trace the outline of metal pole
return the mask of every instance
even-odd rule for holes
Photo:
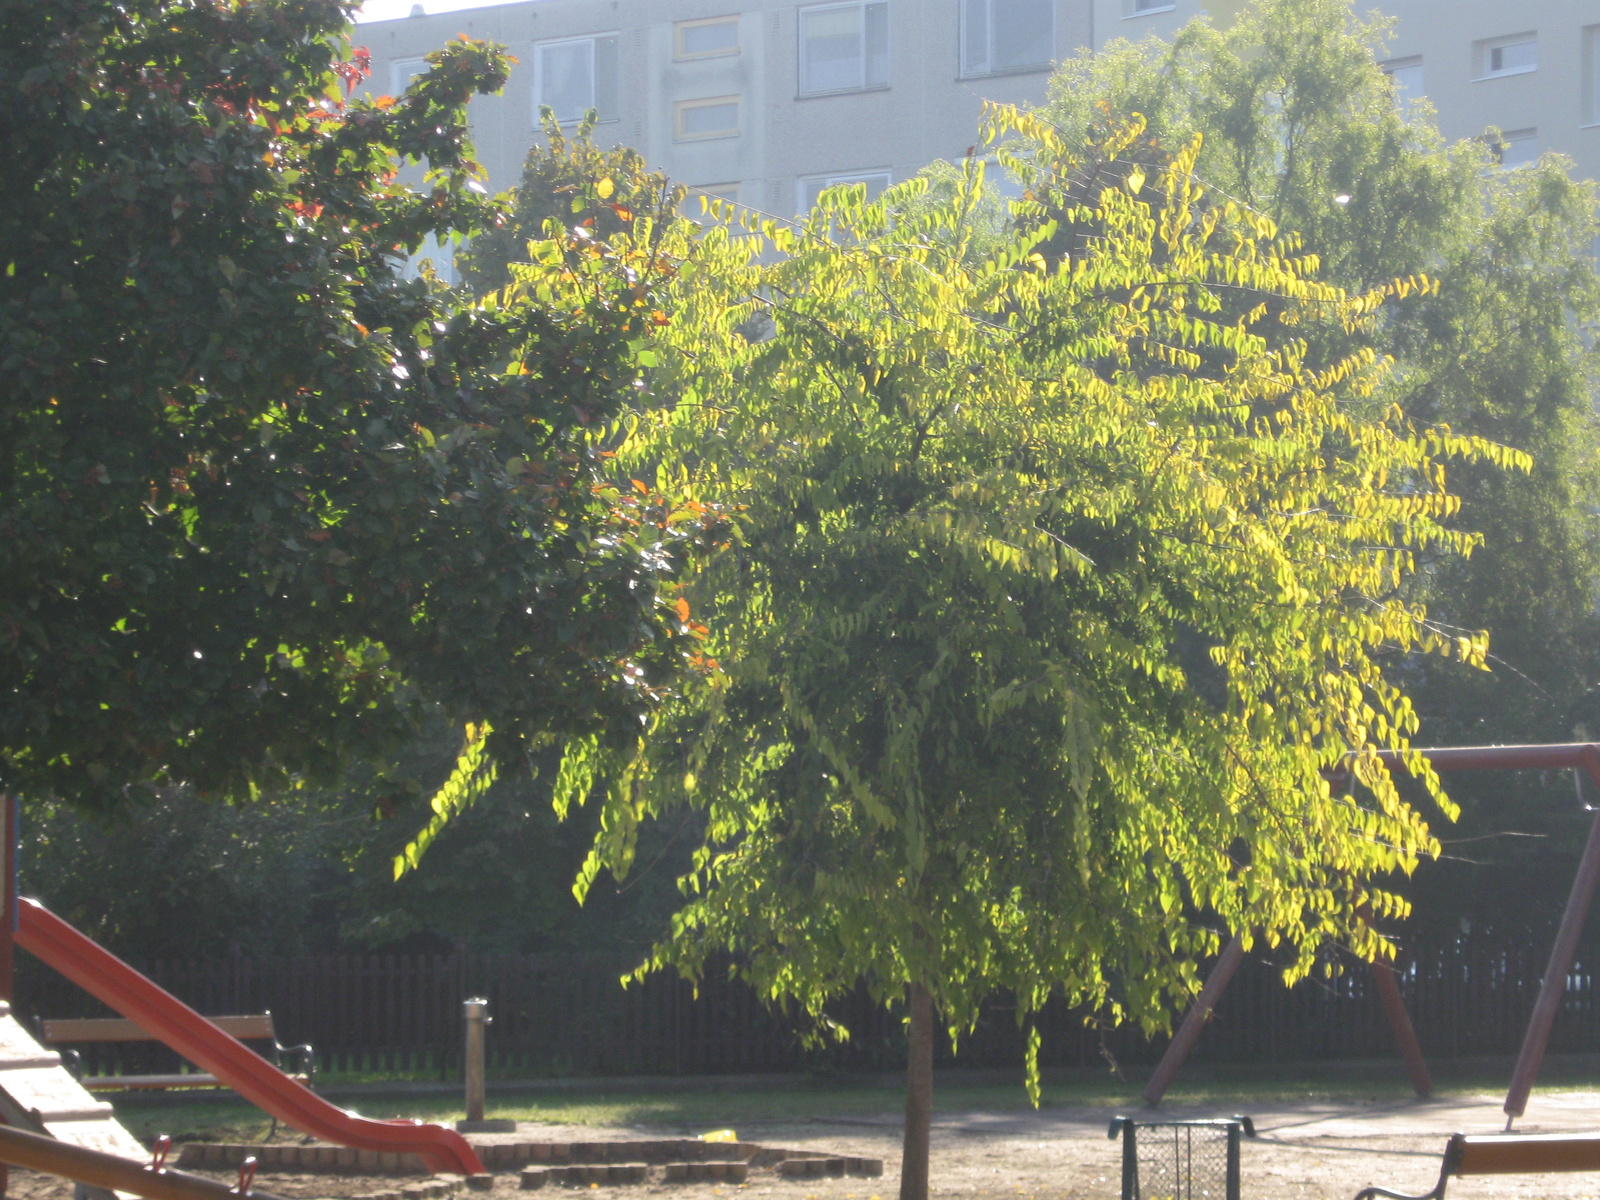
[[[1420,1098],[1428,1098],[1433,1090],[1431,1080],[1420,1045],[1400,994],[1393,968],[1386,963],[1374,960],[1370,965],[1373,981],[1383,1006],[1416,1094]]]
[[[1503,1109],[1508,1115],[1507,1128],[1524,1113],[1528,1097],[1542,1061],[1553,1022],[1565,990],[1567,976],[1575,957],[1577,946],[1600,874],[1600,810],[1597,810],[1554,944],[1538,998],[1528,1025]]]
[[[465,1024],[465,1097],[466,1119],[471,1122],[484,1120],[485,1096],[485,1027],[489,1020],[487,999],[476,998],[463,1001]]]
[[[1136,1126],[1132,1118],[1127,1118],[1123,1128],[1122,1178],[1122,1200],[1140,1200],[1137,1159]]]
[[[1245,954],[1241,935],[1236,934],[1227,945],[1152,1076],[1143,1094],[1148,1106],[1158,1105],[1198,1039],[1206,1021],[1242,962]]]
[[[1241,1124],[1232,1121],[1227,1127],[1226,1183],[1225,1190],[1226,1200],[1241,1200],[1241,1162],[1240,1150]]]
[[[0,835],[5,840],[0,847],[0,893],[0,904],[4,904],[0,916],[0,1000],[8,1003],[14,999],[14,945],[18,919],[17,847],[18,843],[18,800],[13,796],[0,792]]]

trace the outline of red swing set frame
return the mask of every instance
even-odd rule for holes
[[[1600,808],[1596,808],[1580,863],[1569,894],[1538,997],[1528,1023],[1503,1108],[1508,1117],[1507,1128],[1522,1115],[1543,1058],[1600,873]],[[1600,789],[1600,743],[1436,748],[1418,750],[1438,772],[1485,770],[1551,769],[1583,770]],[[1143,1092],[1147,1104],[1157,1106],[1175,1078],[1244,957],[1243,940],[1236,934],[1228,943]],[[1374,982],[1417,1096],[1428,1097],[1433,1087],[1417,1038],[1401,998],[1393,969],[1384,963],[1371,963]],[[1380,752],[1378,758],[1392,768],[1405,769],[1400,753]]]

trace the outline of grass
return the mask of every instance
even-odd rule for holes
[[[758,1137],[760,1125],[800,1123],[831,1118],[893,1116],[901,1110],[904,1093],[882,1080],[844,1081],[831,1078],[757,1090],[609,1091],[601,1083],[567,1090],[491,1091],[486,1115],[552,1125],[641,1127],[690,1135],[727,1126]],[[1335,1067],[1295,1069],[1207,1077],[1198,1069],[1169,1092],[1169,1105],[1198,1105],[1239,1110],[1310,1100],[1351,1103],[1405,1099],[1411,1092],[1398,1068],[1384,1063],[1381,1075],[1356,1073]],[[251,1105],[220,1093],[192,1093],[186,1096],[126,1095],[112,1099],[119,1117],[136,1136],[147,1139],[166,1132],[178,1140],[261,1141],[271,1122]],[[335,1102],[375,1118],[404,1117],[448,1124],[463,1115],[459,1093],[409,1094],[398,1088],[394,1092],[374,1090],[357,1097],[335,1095]],[[1138,1102],[1136,1087],[1108,1078],[1046,1079],[1044,1108],[1133,1108]],[[954,1084],[935,1088],[935,1111],[1024,1111],[1029,1106],[1019,1078],[1015,1084]],[[1506,1071],[1470,1070],[1454,1074],[1446,1067],[1434,1073],[1440,1094],[1497,1094],[1506,1086]],[[1593,1072],[1552,1065],[1542,1074],[1540,1091],[1600,1090],[1600,1078]]]

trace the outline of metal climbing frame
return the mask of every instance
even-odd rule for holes
[[[1600,873],[1600,807],[1597,807],[1532,1015],[1527,1027],[1503,1110],[1508,1114],[1507,1128],[1522,1115],[1546,1047]],[[1582,770],[1600,789],[1600,743],[1558,744],[1420,749],[1414,752],[1426,758],[1436,771],[1551,769]],[[1145,1100],[1152,1105],[1158,1104],[1197,1040],[1203,1026],[1243,958],[1242,940],[1233,936],[1145,1089]],[[1385,964],[1373,964],[1375,981],[1419,1096],[1431,1090],[1420,1048],[1401,1001],[1392,971]],[[1402,755],[1386,750],[1376,756],[1389,767],[1405,769]]]
[[[1255,1137],[1253,1122],[1247,1115],[1228,1118],[1139,1123],[1132,1118],[1119,1116],[1111,1120],[1107,1138],[1122,1138],[1121,1200],[1240,1200],[1240,1134]]]

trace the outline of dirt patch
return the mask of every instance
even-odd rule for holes
[[[1247,1200],[1349,1200],[1360,1187],[1375,1183],[1413,1194],[1427,1192],[1437,1180],[1441,1152],[1449,1132],[1492,1133],[1505,1123],[1496,1097],[1472,1097],[1426,1102],[1286,1106],[1254,1114],[1260,1137],[1242,1143],[1242,1196]],[[1105,1136],[1110,1110],[1050,1109],[1040,1113],[949,1113],[937,1117],[933,1145],[933,1193],[942,1200],[1113,1200],[1120,1195],[1120,1145]],[[571,1192],[610,1193],[614,1200],[890,1200],[898,1195],[899,1128],[893,1117],[752,1123],[738,1129],[745,1141],[885,1161],[883,1178],[784,1178],[770,1167],[753,1168],[744,1184],[710,1181],[668,1182],[660,1165],[652,1166],[643,1182],[570,1186],[551,1184],[534,1193],[521,1190],[518,1170],[496,1173],[492,1191],[456,1190],[452,1200],[557,1200]],[[256,1188],[294,1200],[428,1200],[405,1189],[420,1182],[416,1175],[376,1174],[276,1173],[257,1175]],[[1600,1175],[1573,1174],[1452,1180],[1450,1200],[1576,1200],[1600,1197]],[[1600,1132],[1600,1094],[1540,1096],[1519,1128],[1527,1132]],[[533,1139],[594,1142],[683,1137],[688,1130],[566,1128],[524,1124],[515,1135],[473,1135],[476,1144]],[[15,1171],[8,1194],[21,1200],[69,1200],[70,1183]],[[202,1170],[194,1172],[233,1185],[236,1170]],[[1179,1112],[1183,1116],[1227,1114]]]

